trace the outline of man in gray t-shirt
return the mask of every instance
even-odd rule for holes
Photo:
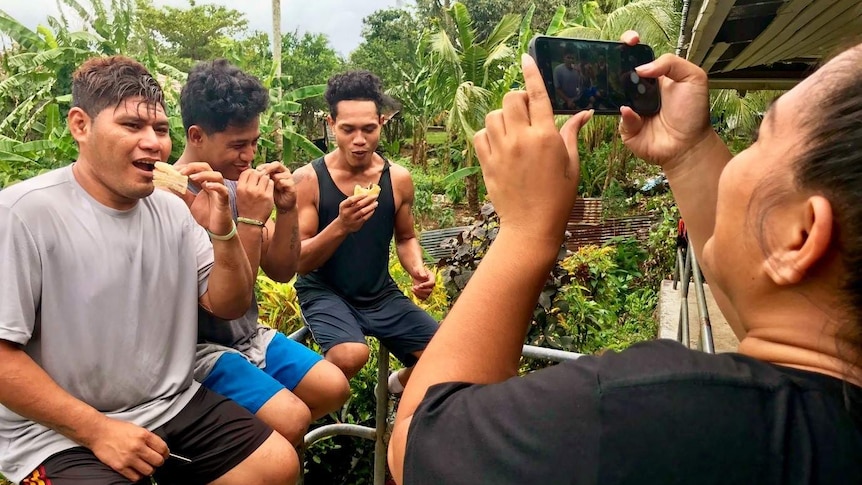
[[[198,305],[226,319],[244,314],[250,299],[253,277],[230,215],[227,190],[216,172],[198,173],[192,178],[204,188],[192,205],[201,227],[181,199],[163,191],[153,191],[153,163],[167,159],[171,146],[161,88],[143,66],[128,58],[119,56],[87,60],[72,76],[73,106],[68,115],[69,128],[80,149],[76,163],[17,184],[0,192],[0,261],[5,274],[0,282],[0,471],[14,481],[60,484],[133,483],[151,475],[172,483],[208,482],[221,477],[223,483],[248,483],[247,476],[263,477],[254,483],[288,483],[295,479],[297,462],[289,443],[235,404],[202,388],[192,380]]]
[[[574,61],[574,53],[570,52],[566,52],[563,58],[563,62],[556,67],[553,72],[553,80],[555,88],[557,105],[558,107],[568,109],[573,109],[577,108],[577,103],[581,95],[581,75]]]

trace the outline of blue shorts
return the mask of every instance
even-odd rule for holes
[[[261,369],[250,362],[241,354],[234,352],[225,352],[217,361],[211,372],[202,383],[205,387],[234,401],[252,413],[256,413],[271,398],[282,389],[293,390],[313,366],[322,360],[321,356],[307,347],[288,338],[279,331],[268,345],[266,352],[265,367]]]

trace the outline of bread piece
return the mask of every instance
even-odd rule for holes
[[[381,189],[379,185],[372,183],[367,188],[357,184],[354,189],[354,195],[375,195],[380,193]]]
[[[171,165],[163,162],[156,162],[153,174],[153,180],[155,187],[166,188],[179,194],[186,194],[188,183],[188,177],[182,174]]]

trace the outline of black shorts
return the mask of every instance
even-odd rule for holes
[[[336,345],[343,343],[365,343],[365,336],[371,336],[379,339],[396,358],[408,367],[415,365],[417,358],[411,353],[424,350],[440,325],[434,319],[400,292],[393,292],[392,296],[385,298],[376,306],[357,308],[347,302],[342,298],[328,291],[317,289],[303,292],[303,296],[300,300],[301,310],[315,340],[325,353]]]
[[[191,459],[192,463],[186,463],[172,457],[156,470],[153,476],[159,485],[204,484],[211,482],[228,472],[252,454],[273,432],[268,426],[240,406],[218,394],[201,387],[189,403],[169,422],[153,431],[167,443],[172,453]],[[76,447],[52,455],[23,481],[22,485],[40,484],[65,485],[130,485],[130,481],[103,463],[88,448]],[[135,485],[150,485],[150,478],[145,478]]]

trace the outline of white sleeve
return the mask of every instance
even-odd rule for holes
[[[0,339],[24,345],[30,340],[34,329],[37,310],[40,305],[42,277],[41,258],[33,235],[23,221],[7,207],[0,206],[0,266],[3,274],[0,280]]]

